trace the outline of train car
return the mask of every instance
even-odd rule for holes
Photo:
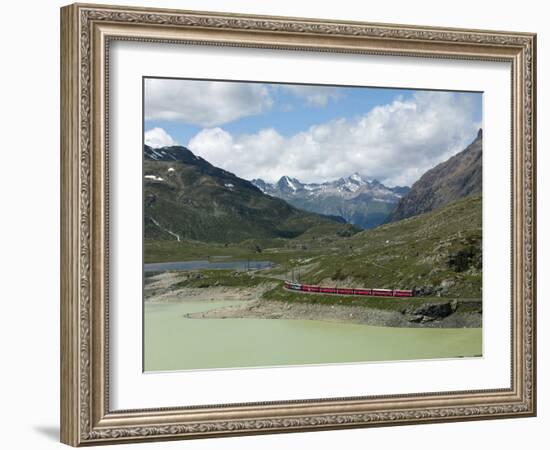
[[[319,290],[320,293],[326,293],[333,294],[337,293],[337,289],[336,288],[326,287],[320,287]]]
[[[318,292],[318,286],[317,286],[302,284],[301,290],[307,292]]]
[[[293,290],[302,290],[302,286],[300,283],[290,282],[286,282],[285,280],[285,288]]]
[[[389,289],[372,289],[372,294],[370,295],[377,296],[386,296],[390,297],[393,296],[393,290]]]
[[[413,295],[413,294],[412,290],[407,290],[397,289],[393,291],[393,296],[398,297],[412,297]]]
[[[367,289],[361,288],[362,289],[357,288],[355,289],[354,290],[354,294],[357,295],[372,295],[372,291],[371,289]]]
[[[287,289],[305,292],[313,292],[326,294],[355,295],[387,297],[414,297],[414,291],[402,289],[380,289],[358,288],[348,288],[326,287],[315,285],[303,284],[292,281],[284,280],[284,287]]]
[[[310,290],[308,291],[313,292],[320,292],[320,287],[318,286],[310,286]]]
[[[336,292],[337,294],[346,295],[354,295],[354,289],[352,288],[336,288]]]

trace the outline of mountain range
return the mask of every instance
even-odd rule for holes
[[[248,181],[213,165],[182,146],[155,148],[144,145],[144,225],[146,238],[165,240],[192,240],[223,243],[238,242],[249,239],[294,238],[308,232],[313,236],[327,233],[342,236],[350,236],[362,229],[373,228],[387,222],[393,222],[437,209],[461,199],[479,194],[482,190],[482,131],[480,130],[475,140],[464,150],[425,173],[412,187],[388,187],[376,180],[369,179],[357,173],[324,183],[304,183],[295,178],[284,176],[272,184],[259,179]]]
[[[318,229],[325,233],[338,233],[342,235],[351,235],[358,231],[341,219],[304,211],[290,205],[285,201],[265,194],[250,182],[220,168],[214,166],[204,159],[195,155],[187,147],[179,146],[154,148],[144,145],[144,238],[166,240],[193,240],[224,243],[239,242],[249,239],[276,238],[294,238],[308,231],[313,234]]]
[[[297,179],[286,176],[281,177],[275,184],[268,183],[261,179],[253,179],[252,183],[263,192],[271,196],[283,199],[297,208],[326,215],[340,216],[347,222],[361,228],[373,228],[385,222],[403,196],[409,192],[410,187],[388,187],[376,180],[370,180],[358,173],[349,176],[340,178],[336,180],[322,183],[304,183]]]
[[[389,221],[396,221],[434,210],[460,199],[482,193],[482,142],[483,134],[481,128],[474,141],[465,149],[444,162],[427,171],[412,187],[409,193],[403,197],[389,217]]]

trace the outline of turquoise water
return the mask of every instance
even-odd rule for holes
[[[157,371],[222,368],[338,363],[443,358],[478,356],[482,354],[482,332],[480,328],[450,329],[393,328],[309,320],[259,319],[188,319],[183,316],[188,313],[197,312],[242,303],[226,301],[187,301],[178,303],[145,303],[144,330],[144,370]]]

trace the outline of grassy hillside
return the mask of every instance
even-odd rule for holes
[[[344,241],[334,243],[334,248],[326,255],[307,261],[311,268],[302,277],[302,282],[341,284],[341,285],[389,288],[417,289],[420,294],[479,298],[481,294],[482,270],[482,226],[481,196],[476,196],[459,201],[437,210],[411,218],[392,223],[359,233]]]
[[[218,244],[189,241],[145,240],[146,262],[152,262],[203,259],[215,260],[221,256],[227,259],[272,261],[276,266],[270,271],[263,271],[264,275],[287,279],[292,273],[305,283],[365,287],[416,289],[418,296],[437,297],[481,298],[482,280],[482,203],[480,195],[461,200],[434,211],[358,233],[352,231],[348,233],[331,223],[311,228],[296,238],[249,239],[238,243]],[[273,295],[277,297],[291,295],[279,288]]]

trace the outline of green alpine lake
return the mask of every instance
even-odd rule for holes
[[[160,371],[318,364],[465,357],[481,356],[482,352],[482,328],[398,328],[370,326],[359,324],[312,320],[260,319],[198,319],[186,318],[187,314],[200,312],[243,303],[238,301],[196,301],[188,300],[181,302],[144,302],[144,371]]]

